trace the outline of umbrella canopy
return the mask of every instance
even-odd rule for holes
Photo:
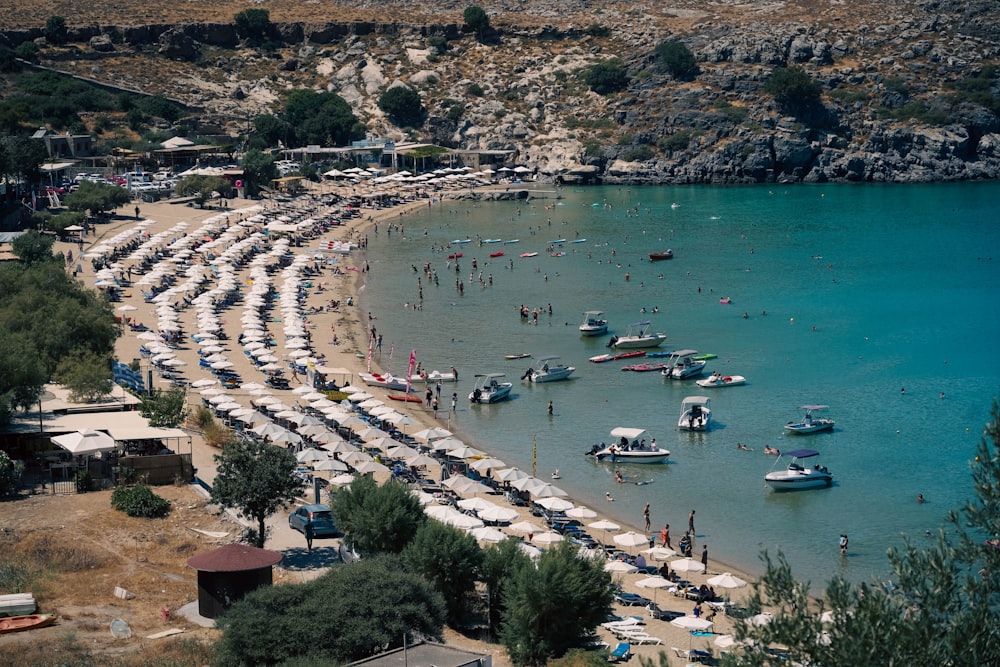
[[[636,586],[643,588],[650,588],[654,590],[654,595],[653,600],[655,604],[657,589],[673,587],[674,583],[662,577],[655,576],[653,577],[648,577],[635,582]]]
[[[714,587],[729,588],[738,588],[747,586],[747,582],[727,572],[707,579],[707,584]]]
[[[328,458],[317,462],[313,465],[313,469],[317,471],[325,471],[348,472],[348,466],[342,462],[332,458]]]
[[[307,448],[296,454],[296,460],[299,462],[303,462],[324,461],[330,458],[330,453],[328,452],[312,448]]]
[[[85,455],[100,452],[113,451],[116,447],[116,440],[106,433],[93,430],[84,430],[53,437],[51,441],[74,455]]]
[[[501,460],[489,457],[475,461],[469,466],[477,471],[482,472],[491,469],[504,468],[505,464]]]
[[[596,530],[607,531],[615,531],[620,530],[621,526],[609,520],[600,520],[588,524],[588,527]]]
[[[440,463],[435,459],[426,455],[418,453],[405,460],[406,465],[412,467],[418,467],[438,465]]]
[[[685,558],[673,561],[670,564],[673,569],[678,572],[703,572],[705,568],[701,563],[690,558]]]
[[[483,498],[475,497],[473,498],[458,500],[457,505],[462,509],[476,511],[498,508],[499,506],[492,502]]]
[[[501,531],[491,527],[487,527],[474,528],[469,533],[476,539],[481,542],[498,543],[505,541],[509,536]]]
[[[558,497],[545,497],[536,501],[536,504],[552,512],[562,512],[573,508],[573,503]]]
[[[536,544],[543,545],[549,545],[558,543],[564,541],[565,538],[560,534],[552,531],[541,533],[533,536],[531,541]]]
[[[664,547],[656,546],[652,548],[645,549],[640,552],[647,555],[651,558],[658,561],[664,561],[676,555],[677,555],[675,550]]]
[[[527,473],[515,467],[499,470],[493,470],[491,474],[495,480],[510,483],[522,479],[526,479],[531,476]]]
[[[413,438],[425,442],[441,438],[444,438],[452,435],[452,432],[446,429],[437,427],[433,427],[418,431],[412,435]]]
[[[683,616],[671,620],[669,624],[689,630],[697,630],[704,631],[713,627],[713,622],[703,618],[692,616]]]
[[[595,518],[598,514],[596,512],[588,508],[581,506],[576,506],[564,512],[567,517],[574,519],[583,520]]]
[[[543,483],[539,486],[529,490],[533,498],[565,497],[569,494],[560,488],[555,486],[550,483]]]
[[[482,521],[492,522],[508,522],[518,518],[519,514],[516,510],[499,506],[493,506],[495,507],[479,510],[478,509],[477,514]]]
[[[390,471],[388,467],[374,461],[368,461],[354,466],[355,470],[360,474],[377,473],[387,473]]]
[[[483,521],[475,517],[457,512],[447,516],[443,521],[444,523],[463,530],[469,530],[484,527]]]
[[[625,561],[614,560],[607,562],[604,566],[604,570],[608,572],[619,573],[631,573],[637,571],[637,567]]]
[[[648,536],[631,531],[613,536],[613,541],[617,544],[624,547],[631,548],[648,544],[649,540]]]
[[[355,478],[353,475],[345,473],[337,476],[330,480],[330,483],[336,486],[345,486],[349,485],[353,482]]]
[[[514,532],[519,533],[532,534],[545,532],[544,529],[529,521],[524,521],[512,524],[507,528]]]
[[[774,620],[773,614],[766,612],[762,612],[747,619],[747,623],[756,626],[763,626],[768,624]]]

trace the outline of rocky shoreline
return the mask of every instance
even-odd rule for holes
[[[479,41],[444,11],[440,22],[346,21],[287,21],[270,23],[267,50],[229,23],[70,26],[66,45],[46,45],[43,27],[0,30],[0,43],[13,47],[29,40],[41,45],[41,66],[183,101],[201,124],[235,131],[233,119],[277,111],[282,92],[297,86],[334,92],[346,100],[372,136],[428,141],[458,151],[512,151],[511,160],[533,169],[536,180],[565,184],[730,184],[812,182],[929,182],[1000,178],[1000,6],[985,0],[869,4],[863,16],[826,11],[805,21],[748,9],[738,22],[731,7],[725,21],[702,10],[672,8],[657,20],[613,6],[596,25],[557,19],[558,8],[534,8],[515,25],[496,8],[493,40]],[[822,90],[817,104],[792,115],[763,90],[774,67],[800,66]],[[423,98],[427,117],[420,128],[395,128],[378,108],[378,96],[396,84],[415,88]],[[581,82],[581,71],[616,57],[628,75],[628,86],[613,94],[598,95]],[[679,39],[696,55],[697,72],[679,79],[666,72],[655,51],[665,39]],[[402,1],[389,3],[402,12],[416,5]],[[149,61],[162,65],[162,72],[149,72]]]

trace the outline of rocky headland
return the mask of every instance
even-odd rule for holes
[[[30,40],[39,44],[41,65],[111,85],[169,97],[187,104],[200,127],[239,133],[255,114],[279,111],[283,92],[302,86],[343,96],[373,136],[431,142],[457,150],[514,150],[516,161],[533,169],[540,178],[569,183],[744,183],[805,181],[916,182],[997,178],[1000,174],[1000,4],[992,0],[722,1],[663,4],[558,0],[542,3],[501,1],[478,3],[489,14],[491,31],[478,37],[463,25],[462,12],[471,3],[369,2],[253,3],[269,11],[271,21],[265,41],[247,39],[232,20],[246,5],[226,0],[207,4],[123,1],[86,7],[28,0],[0,21],[0,42],[13,47]],[[763,88],[774,68],[799,65],[820,87],[819,103],[791,112]],[[420,128],[396,128],[376,105],[380,95],[397,84],[419,92],[428,114]],[[580,72],[616,57],[628,76],[624,89],[601,95],[589,89]],[[696,57],[696,70],[681,78],[669,74],[655,49],[666,40],[680,40]],[[70,31],[64,44],[47,44],[44,35],[46,17],[64,15]]]

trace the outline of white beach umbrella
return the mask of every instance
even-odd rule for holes
[[[317,471],[325,471],[348,472],[348,466],[342,462],[332,458],[328,458],[314,463],[313,469]]]
[[[346,486],[351,484],[354,480],[356,476],[349,474],[342,474],[337,476],[330,480],[330,483],[335,486]]]
[[[534,523],[530,521],[520,521],[522,522],[514,523],[507,527],[510,531],[517,533],[530,534],[546,532],[545,530]]]
[[[490,522],[503,523],[511,521],[519,517],[519,512],[510,508],[499,506],[477,511],[477,516],[484,521]]]
[[[618,573],[622,573],[626,574],[635,572],[639,569],[637,567],[625,561],[616,560],[606,562],[603,569],[608,572]]]
[[[635,585],[642,588],[650,588],[654,590],[654,595],[653,600],[655,604],[657,590],[663,588],[668,588],[674,586],[673,582],[658,576],[653,576],[642,579],[635,582]]]
[[[573,519],[582,520],[592,519],[597,517],[597,513],[589,508],[582,506],[578,506],[565,510],[564,514],[568,517]]]
[[[542,545],[549,545],[558,543],[565,540],[564,536],[554,531],[549,531],[534,535],[531,540],[534,544]]]
[[[373,461],[365,462],[353,467],[359,474],[382,473],[386,473],[391,472],[389,468],[383,465]]]
[[[552,512],[562,512],[572,508],[573,507],[573,503],[562,498],[556,497],[546,497],[535,501],[538,505]]]
[[[651,558],[657,561],[664,561],[677,555],[677,552],[672,549],[660,546],[654,546],[654,547],[642,550],[640,553],[646,554]]]
[[[515,467],[498,470],[493,470],[491,474],[495,480],[505,482],[513,482],[520,479],[525,479],[531,476],[527,473]]]
[[[748,585],[747,582],[738,577],[730,573],[727,572],[707,579],[706,582],[709,586],[731,589],[744,587]]]
[[[569,494],[560,488],[555,486],[550,483],[544,482],[539,486],[529,489],[529,492],[533,498],[565,497]],[[568,506],[572,508],[572,503]]]
[[[491,543],[499,543],[509,539],[509,536],[503,532],[494,528],[485,526],[483,527],[475,528],[470,531],[470,533],[477,541]]]
[[[713,627],[713,622],[703,618],[692,616],[681,616],[670,621],[671,625],[688,630],[705,631]]]
[[[634,548],[639,546],[648,545],[649,540],[648,536],[632,531],[613,536],[613,541],[619,545],[628,548]]]
[[[484,472],[491,469],[504,468],[505,464],[501,460],[489,457],[477,460],[470,464],[471,468],[479,472]]]
[[[451,436],[452,432],[446,429],[437,427],[432,427],[418,431],[411,436],[415,439],[424,442],[428,442],[428,441]]]
[[[673,561],[670,564],[673,569],[678,572],[694,572],[696,573],[703,572],[705,568],[701,563],[690,558],[685,558]]]
[[[478,497],[472,497],[474,498],[462,499],[457,502],[459,508],[466,510],[476,511],[499,508],[500,506],[486,499]]]
[[[327,452],[312,448],[307,448],[296,454],[296,461],[301,462],[323,461],[329,459],[331,455]]]

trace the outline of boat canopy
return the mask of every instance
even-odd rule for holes
[[[799,409],[811,410],[815,410],[826,409],[830,407],[827,405],[802,405]]]
[[[603,314],[603,311],[595,310],[591,311],[585,311],[584,314],[588,316],[599,316]]]
[[[610,435],[615,438],[620,438],[624,437],[630,440],[634,440],[648,434],[645,429],[624,427],[617,427],[611,430]]]
[[[498,378],[505,377],[505,373],[488,373],[486,374],[476,374],[475,377],[480,378]]]
[[[555,359],[559,359],[560,357],[556,355],[547,355],[545,356],[541,356],[536,359],[537,362],[543,362],[550,361]]]
[[[672,357],[680,357],[694,355],[698,354],[698,350],[689,349],[680,350],[676,351],[671,354]]]
[[[706,396],[689,396],[684,398],[682,402],[682,406],[704,405],[708,405],[710,401],[710,398]]]
[[[800,459],[807,458],[819,455],[819,452],[815,450],[805,449],[800,449],[782,453],[786,456],[789,456]]]
[[[648,320],[646,321],[642,321],[633,323],[628,326],[632,327],[642,327],[649,326],[652,322]]]

